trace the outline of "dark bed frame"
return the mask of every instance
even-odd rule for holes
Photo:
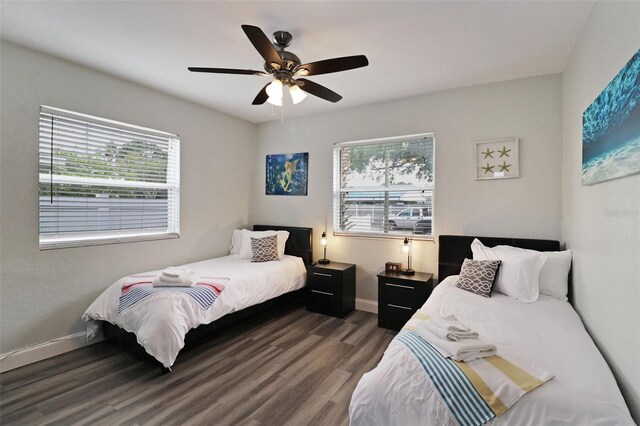
[[[499,245],[508,245],[521,248],[542,251],[560,251],[560,242],[553,240],[492,237],[459,236],[455,235],[440,235],[439,241],[438,281],[441,282],[447,277],[451,275],[458,275],[465,258],[472,259],[472,253],[470,245],[475,238],[479,239],[483,244],[489,247],[493,247]]]
[[[285,294],[239,311],[228,314],[209,324],[200,326],[189,331],[185,337],[185,347],[181,352],[188,348],[204,341],[206,337],[217,331],[268,310],[289,307],[293,305],[300,305],[304,303],[305,287]],[[253,225],[253,231],[278,230],[284,230],[289,232],[289,237],[285,246],[285,254],[301,257],[305,265],[309,265],[312,261],[313,232],[312,228],[269,225]],[[103,333],[106,339],[115,343],[160,366],[162,374],[170,371],[145,351],[143,347],[138,344],[135,334],[127,331],[107,321],[102,321]]]

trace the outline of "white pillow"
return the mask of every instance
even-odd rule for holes
[[[537,252],[528,252],[514,251],[510,249],[505,249],[497,247],[491,248],[484,246],[480,240],[474,239],[471,245],[474,260],[501,260],[502,262],[498,271],[498,275],[495,286],[496,290],[517,300],[528,303],[535,302],[539,295],[539,280],[540,272],[547,259],[547,255]]]
[[[503,249],[508,250],[526,252],[541,253],[547,256],[547,260],[540,272],[539,283],[540,293],[566,301],[568,293],[568,276],[571,266],[572,258],[572,254],[571,250],[559,251],[541,252],[509,246],[497,246]]]
[[[251,231],[244,229],[242,231],[242,245],[240,253],[240,257],[253,259],[253,254],[250,237],[261,238],[273,235],[277,235],[277,242],[278,258],[280,259],[284,258],[285,244],[289,236],[289,231],[275,231],[271,230],[265,231]]]
[[[242,243],[242,229],[234,229],[233,232],[230,247],[230,254],[239,254],[241,253]]]
[[[566,301],[568,293],[568,276],[571,268],[572,258],[572,254],[571,250],[556,252],[544,252],[548,258],[541,271],[540,280],[540,293],[554,297]]]

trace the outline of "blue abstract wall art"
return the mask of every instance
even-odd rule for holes
[[[593,102],[583,113],[583,134],[582,185],[589,185],[634,174],[640,173],[640,49],[635,54]]]
[[[308,153],[296,153],[292,154],[279,154],[266,156],[266,184],[265,191],[266,195],[291,195],[306,196],[308,183]]]

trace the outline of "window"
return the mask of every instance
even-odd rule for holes
[[[431,239],[433,235],[434,157],[434,134],[421,134],[393,138],[341,143],[334,145],[334,231],[336,235],[404,237]]]
[[[67,247],[179,237],[179,181],[180,141],[176,135],[54,108],[41,106],[39,123],[39,241],[41,249]]]

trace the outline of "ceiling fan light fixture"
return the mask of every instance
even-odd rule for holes
[[[294,84],[289,87],[289,92],[291,96],[292,100],[294,104],[298,104],[299,103],[307,97],[307,93],[302,90],[299,86]]]
[[[188,67],[189,72],[244,75],[265,76],[272,76],[273,80],[265,84],[252,101],[252,105],[262,105],[266,102],[274,105],[283,107],[283,93],[285,84],[288,88],[294,104],[301,102],[309,94],[333,103],[340,101],[342,96],[319,84],[304,78],[295,78],[340,72],[368,66],[369,62],[365,55],[346,56],[322,60],[303,64],[297,55],[284,49],[291,43],[292,35],[285,31],[278,31],[274,33],[274,44],[259,27],[243,24],[241,28],[253,46],[264,60],[264,72],[250,69],[213,68],[205,67]]]
[[[269,97],[267,100],[267,102],[275,106],[282,106],[282,97],[277,98],[275,97]]]
[[[274,79],[271,84],[267,85],[266,91],[269,96],[267,100],[270,104],[277,106],[282,106],[283,90],[283,84],[279,79]]]

